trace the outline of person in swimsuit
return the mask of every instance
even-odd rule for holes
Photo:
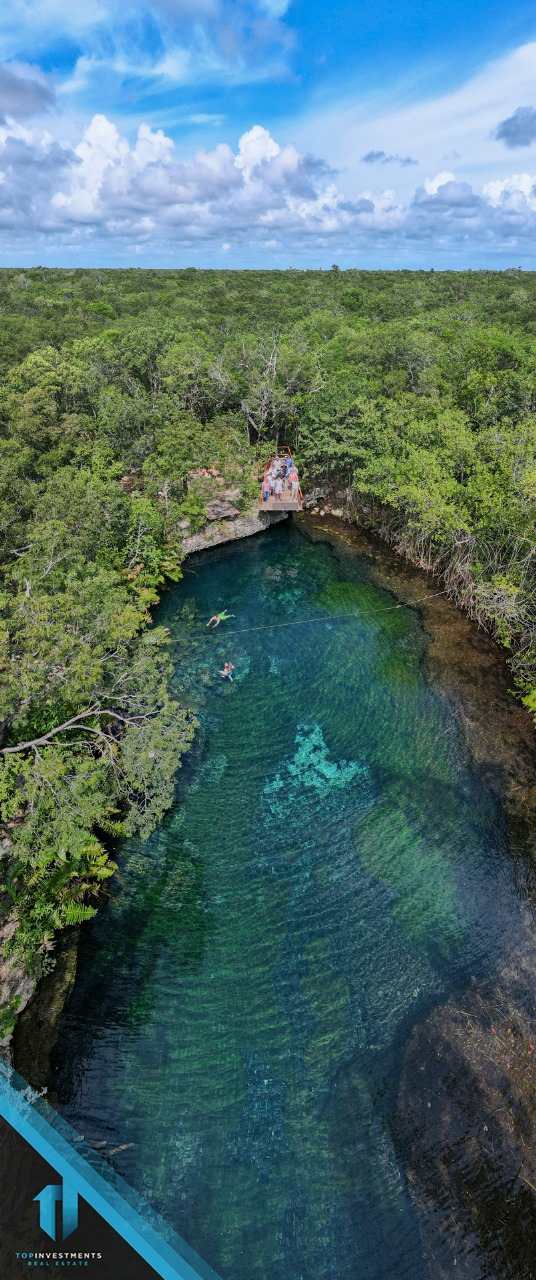
[[[233,679],[232,672],[234,669],[234,663],[226,662],[223,669],[219,673],[223,678],[227,677],[232,683]]]
[[[224,610],[221,613],[213,615],[209,620],[205,626],[209,626],[213,623],[215,628],[219,625],[221,621],[226,620],[230,618],[235,617],[235,615]]]

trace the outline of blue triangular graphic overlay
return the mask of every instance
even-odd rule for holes
[[[43,1228],[54,1240],[56,1201],[63,1200],[63,1234],[65,1238],[76,1226],[79,1196],[135,1250],[163,1280],[219,1280],[218,1276],[154,1210],[145,1204],[133,1189],[91,1148],[76,1133],[67,1122],[50,1107],[12,1067],[0,1060],[0,1115],[57,1173],[62,1180],[62,1185],[45,1187],[38,1197],[40,1217]]]

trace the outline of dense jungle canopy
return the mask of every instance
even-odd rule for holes
[[[56,930],[91,916],[99,888],[114,869],[106,850],[106,834],[149,833],[171,802],[177,761],[196,731],[189,712],[169,696],[168,634],[151,622],[151,611],[168,579],[180,578],[183,536],[204,526],[206,503],[229,487],[241,512],[252,511],[258,492],[258,467],[276,439],[295,448],[304,485],[345,489],[356,514],[412,559],[435,572],[442,586],[508,649],[514,689],[536,713],[535,553],[536,549],[536,274],[517,271],[460,273],[338,271],[324,271],[0,270],[2,652],[0,801],[9,839],[4,845],[2,913],[19,921],[11,947],[40,973],[50,965]]]

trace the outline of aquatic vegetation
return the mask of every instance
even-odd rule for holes
[[[206,785],[217,785],[221,780],[228,764],[228,758],[222,751],[219,755],[207,758],[202,762],[198,769],[194,778],[189,785],[190,792],[193,792]]]
[[[411,822],[411,806],[396,806],[395,795],[391,794],[359,818],[355,831],[356,846],[362,866],[392,890],[391,910],[398,925],[419,950],[436,949],[448,960],[460,953],[465,933],[463,904],[452,876],[448,855],[447,832],[429,815],[429,821]]]
[[[283,817],[288,809],[299,803],[302,788],[312,789],[321,797],[327,797],[333,790],[344,788],[356,778],[366,778],[370,775],[366,766],[355,761],[331,761],[320,724],[300,724],[297,729],[295,740],[297,749],[293,758],[263,787],[263,800],[276,817]]]

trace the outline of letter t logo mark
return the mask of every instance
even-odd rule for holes
[[[56,1239],[56,1204],[58,1200],[62,1205],[62,1240],[66,1239],[78,1227],[78,1194],[73,1186],[65,1179],[61,1185],[48,1185],[33,1199],[39,1202],[39,1215],[40,1227],[54,1242]]]

